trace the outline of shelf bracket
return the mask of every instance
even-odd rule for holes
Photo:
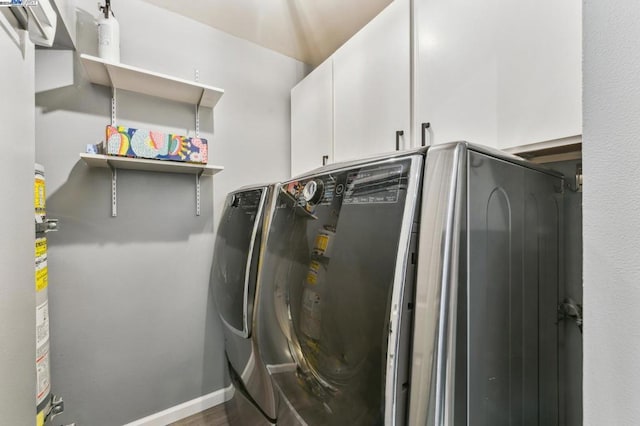
[[[195,107],[195,137],[198,138],[200,137],[199,133],[200,128],[199,109],[199,105],[198,103]]]
[[[195,137],[199,139],[199,129],[200,125],[199,114],[199,107],[202,100],[203,94],[204,96],[204,91],[203,91],[198,102],[195,106]],[[195,82],[199,82],[199,70],[195,68],[194,72],[194,76]]]
[[[196,216],[200,216],[201,212],[201,187],[200,180],[203,173],[203,171],[202,171],[195,175],[196,181]]]
[[[109,161],[107,163],[111,171],[111,217],[117,217],[117,170]]]
[[[117,89],[114,87],[112,87],[111,111],[111,124],[112,126],[116,126],[116,95]]]

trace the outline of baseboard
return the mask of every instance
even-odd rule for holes
[[[234,393],[234,389],[232,385],[228,387],[192,400],[186,402],[162,411],[124,425],[125,426],[165,426],[223,403],[231,399]]]

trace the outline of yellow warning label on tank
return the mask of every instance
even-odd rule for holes
[[[45,180],[37,176],[36,177],[34,183],[34,204],[36,212],[41,213],[45,212]]]
[[[45,238],[37,238],[35,241],[35,257],[38,258],[42,257],[42,256],[46,255],[47,249],[47,239]]]
[[[47,262],[45,261],[39,263],[36,265],[35,278],[36,291],[40,291],[48,287],[48,273]]]
[[[38,413],[36,417],[36,426],[42,426],[44,425],[44,421],[45,415],[44,411],[42,411]]]
[[[312,261],[310,264],[307,276],[307,283],[314,285],[317,283],[318,273],[321,267],[320,263],[316,261]]]
[[[329,236],[325,234],[318,234],[316,237],[314,246],[314,250],[320,254],[323,254],[326,250],[328,246],[329,240]]]

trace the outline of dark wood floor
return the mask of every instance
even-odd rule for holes
[[[170,426],[230,426],[225,410],[224,404],[220,404],[207,410],[171,424]]]

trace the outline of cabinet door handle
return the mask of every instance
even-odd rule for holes
[[[404,131],[403,130],[399,130],[397,131],[396,132],[396,151],[399,151],[400,149],[400,137],[404,135]]]
[[[329,157],[328,155],[323,155],[322,158],[322,166],[323,166],[327,165]]]
[[[421,146],[426,146],[426,135],[427,131],[431,126],[429,122],[425,122],[427,123],[422,123],[421,127],[422,131],[421,136]]]

